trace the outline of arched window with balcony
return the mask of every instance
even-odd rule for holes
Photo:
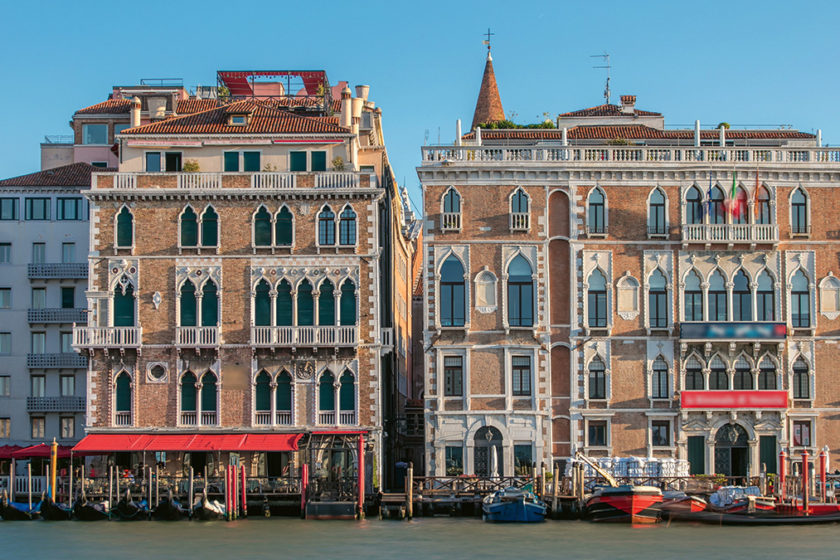
[[[201,217],[201,245],[204,247],[217,247],[218,245],[219,234],[218,223],[218,215],[212,205],[208,205]]]
[[[465,326],[465,287],[464,268],[456,256],[450,255],[441,266],[440,277],[440,322],[442,327]]]
[[[791,211],[791,223],[792,233],[797,234],[806,234],[810,233],[810,229],[808,217],[808,197],[801,187],[795,190],[791,196],[790,213]]]
[[[180,245],[183,247],[194,247],[198,245],[198,224],[197,215],[191,205],[187,205],[182,212],[180,216]]]
[[[658,399],[667,399],[670,395],[669,370],[668,365],[664,358],[660,354],[654,361],[652,365],[651,378],[651,398]]]
[[[129,248],[133,246],[133,236],[134,232],[133,221],[133,214],[127,206],[123,206],[117,215],[116,222],[116,247],[121,248]]]
[[[808,328],[811,326],[810,317],[810,299],[809,282],[808,278],[800,268],[793,276],[791,282],[791,323],[794,328]]]
[[[304,279],[299,284],[297,290],[297,326],[310,326],[314,325],[314,307],[313,290],[312,285],[308,279]]]
[[[197,303],[195,286],[190,280],[186,280],[181,287],[180,292],[180,326],[185,327],[193,327],[197,325]]]
[[[772,223],[770,196],[767,188],[763,186],[759,186],[757,196],[756,223],[762,225],[767,225]]]
[[[181,425],[197,425],[196,415],[197,399],[197,388],[196,390],[197,378],[193,372],[187,371],[181,376],[181,393],[180,397]]]
[[[217,424],[217,379],[214,373],[206,371],[201,379],[201,425],[213,425]]]
[[[271,398],[271,376],[263,369],[257,376],[255,384],[255,408],[257,424],[263,425],[270,424]]]
[[[658,187],[652,190],[649,197],[648,206],[648,235],[663,235],[667,233],[666,216],[666,198],[664,192]]]
[[[282,279],[277,286],[276,305],[276,326],[291,326],[294,324],[293,309],[293,299],[291,291],[291,285],[286,279]]]
[[[324,279],[320,285],[319,291],[318,314],[318,324],[322,326],[335,326],[335,291],[333,283],[328,279]]]
[[[747,322],[752,321],[752,294],[750,284],[750,280],[742,268],[735,275],[733,282],[733,321]]]
[[[510,326],[517,327],[531,327],[534,323],[534,290],[531,265],[520,253],[511,261],[508,267],[508,321]]]
[[[355,424],[355,390],[354,377],[348,369],[340,376],[339,401],[340,424]]]
[[[608,315],[607,304],[607,300],[606,279],[604,275],[599,269],[594,269],[587,280],[587,315],[589,328],[603,328],[607,326],[607,319]]]
[[[255,326],[271,326],[271,302],[270,293],[271,289],[269,283],[263,279],[258,282],[255,290],[254,303],[254,322]]]
[[[125,371],[121,371],[117,376],[115,380],[115,421],[116,425],[131,425],[132,397],[131,376]]]
[[[810,399],[810,383],[809,368],[806,362],[800,357],[793,363],[793,378],[792,382],[793,396],[794,399]]]
[[[708,321],[727,321],[728,316],[726,282],[725,278],[720,270],[715,270],[712,274],[709,281],[708,300]]]
[[[686,274],[684,285],[684,321],[703,321],[703,297],[701,283],[701,279],[697,271],[691,270]]]
[[[604,362],[599,356],[595,356],[589,364],[588,379],[588,391],[589,399],[598,400],[606,399],[606,370]]]
[[[709,224],[725,224],[727,212],[726,211],[725,196],[721,187],[716,186],[711,189],[709,205]]]
[[[208,327],[214,327],[219,325],[219,302],[218,289],[215,283],[211,280],[207,280],[202,288],[201,315],[201,326]]]
[[[686,368],[684,380],[684,390],[703,390],[705,387],[703,371],[703,365],[695,356],[691,356],[686,363]]]
[[[734,199],[730,201],[732,220],[733,224],[749,224],[749,198],[745,189],[739,186],[736,190]]]
[[[352,246],[356,245],[356,214],[351,206],[345,206],[340,215],[339,230],[339,244],[345,246]]]
[[[712,359],[710,364],[709,383],[709,390],[729,390],[729,382],[726,364],[717,354]]]
[[[135,326],[135,299],[134,286],[128,278],[123,276],[117,284],[114,290],[113,301],[113,326],[118,327],[131,327]]]
[[[774,281],[767,271],[763,270],[758,276],[756,298],[757,321],[775,321],[775,296]]]
[[[341,286],[339,322],[343,326],[351,326],[357,324],[356,285],[348,279],[343,282]]]
[[[704,223],[703,200],[703,196],[699,188],[693,186],[686,192],[686,220],[688,225],[700,225]]]
[[[325,246],[330,246],[335,245],[335,214],[329,205],[325,205],[321,210],[318,216],[318,245]]]
[[[442,199],[442,207],[441,230],[456,230],[460,229],[461,217],[461,198],[455,187],[450,187],[445,193]]]
[[[747,359],[743,356],[739,356],[735,363],[735,367],[733,381],[733,390],[753,390],[753,376],[751,370],[751,365]]]
[[[294,219],[292,214],[288,207],[284,205],[278,212],[275,218],[275,246],[292,247],[294,238]]]
[[[271,227],[271,214],[265,206],[260,206],[253,217],[253,233],[254,245],[258,247],[266,247],[271,246],[272,242]]]
[[[276,423],[282,425],[292,425],[293,410],[292,389],[292,379],[290,374],[285,369],[277,375],[276,381],[275,406],[277,417]]]
[[[331,371],[325,370],[319,378],[318,387],[318,402],[319,424],[335,424],[334,416],[335,408],[335,379]]]
[[[758,390],[776,390],[778,386],[777,379],[776,365],[770,358],[766,357],[760,362],[758,381]]]
[[[600,188],[596,187],[590,193],[588,199],[588,205],[587,228],[589,234],[606,234],[606,198],[604,193]]]
[[[668,307],[667,280],[661,269],[657,268],[650,276],[648,280],[648,300],[649,324],[650,328],[667,328],[668,324]]]

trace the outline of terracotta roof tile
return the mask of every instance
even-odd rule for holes
[[[202,99],[190,98],[188,99],[181,99],[177,101],[176,112],[179,115],[191,114],[219,107],[220,103],[217,99]]]
[[[489,51],[488,52],[486,63],[478,97],[471,126],[473,130],[479,124],[504,121],[505,116],[495,76],[491,57]]]
[[[91,180],[91,173],[96,172],[116,171],[115,169],[95,167],[86,163],[76,163],[12,178],[0,180],[0,187],[89,187]]]
[[[631,118],[634,116],[662,116],[662,113],[646,111],[635,109],[633,113],[623,113],[620,106],[612,104],[605,104],[597,106],[561,114],[560,117],[587,117],[610,116],[623,116]]]
[[[346,134],[348,130],[329,120],[304,116],[279,109],[260,101],[247,100],[232,103],[224,106],[188,115],[177,117],[124,130],[122,134],[131,135],[156,134],[292,134]],[[228,115],[241,112],[250,114],[250,120],[246,126],[228,125]]]
[[[77,115],[92,114],[125,114],[130,112],[130,107],[131,101],[128,99],[108,99],[108,100],[77,110],[75,114]]]

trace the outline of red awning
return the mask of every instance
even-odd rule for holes
[[[47,458],[51,457],[51,446],[47,444],[43,443],[17,450],[11,453],[11,457],[17,459],[40,458]],[[57,454],[59,458],[69,458],[71,453],[72,448],[68,446],[58,446]]]
[[[103,434],[90,434],[73,448],[75,453],[95,453],[161,451],[171,452],[184,451],[194,452],[207,451],[296,451],[302,434]]]
[[[0,460],[5,459],[9,459],[13,456],[11,454],[16,451],[21,449],[21,446],[11,445],[4,445],[0,447]]]

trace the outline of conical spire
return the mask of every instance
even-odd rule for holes
[[[488,47],[487,58],[481,85],[476,105],[471,128],[474,130],[479,124],[506,120],[500,97],[495,77],[492,61],[492,57]]]

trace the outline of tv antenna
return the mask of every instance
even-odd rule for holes
[[[595,55],[590,55],[590,57],[595,58],[603,58],[604,64],[599,66],[595,66],[592,68],[602,69],[606,69],[606,82],[605,89],[603,95],[606,101],[606,104],[610,104],[610,71],[611,67],[610,62],[610,55],[605,52],[603,54]]]

